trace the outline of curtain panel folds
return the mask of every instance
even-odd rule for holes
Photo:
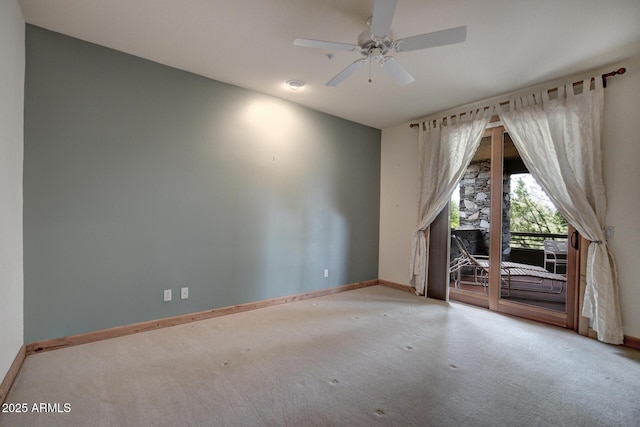
[[[429,226],[447,204],[454,189],[457,185],[474,155],[480,142],[483,133],[490,119],[492,111],[484,110],[469,113],[455,118],[445,125],[442,119],[425,123],[420,129],[418,145],[418,177],[419,207],[417,228],[413,234],[412,251],[410,270],[410,279],[418,295],[426,294]]]
[[[586,288],[582,315],[591,319],[593,328],[601,341],[613,344],[623,344],[623,335],[616,265],[605,238],[603,229],[606,212],[606,198],[602,172],[601,131],[603,112],[603,96],[602,79],[598,76],[594,78],[595,88],[590,91],[590,80],[584,80],[582,93],[576,94],[571,84],[558,88],[558,98],[551,100],[547,91],[511,101],[507,112],[496,106],[498,113],[528,169],[567,220],[591,243],[588,248],[586,276]]]

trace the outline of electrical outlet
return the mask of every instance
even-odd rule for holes
[[[187,287],[182,287],[181,290],[181,299],[188,299],[189,295],[189,288]]]
[[[164,302],[167,302],[172,300],[172,291],[171,289],[167,289],[165,290],[164,291]]]
[[[328,278],[329,276],[329,271],[328,269],[324,269],[324,278]]]
[[[608,240],[612,239],[614,236],[614,227],[612,226],[607,226],[605,227],[604,228],[605,234],[605,238]]]

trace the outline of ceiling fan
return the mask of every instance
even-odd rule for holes
[[[353,62],[326,83],[327,86],[336,86],[368,63],[370,68],[373,61],[378,61],[380,65],[393,79],[400,86],[405,86],[414,81],[414,77],[409,73],[392,56],[386,55],[392,50],[402,52],[441,46],[464,42],[467,34],[467,26],[462,26],[434,32],[393,40],[390,31],[391,24],[396,8],[397,0],[375,0],[373,15],[367,21],[369,28],[363,31],[358,37],[357,44],[334,42],[302,38],[294,38],[294,46],[358,52],[364,57]],[[368,80],[371,82],[371,67]]]

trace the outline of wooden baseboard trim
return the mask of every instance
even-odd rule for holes
[[[383,286],[399,290],[410,292],[415,294],[415,288],[410,286],[401,284],[394,282],[381,279],[378,279],[377,284]]]
[[[640,350],[640,338],[635,337],[626,335],[623,335],[623,346],[634,349]],[[596,331],[589,327],[588,332],[588,338],[598,339],[598,335]]]
[[[0,405],[5,402],[7,396],[11,387],[21,368],[26,356],[26,346],[22,345],[19,350],[13,362],[3,380],[0,384]]]
[[[166,318],[110,328],[101,330],[34,342],[26,345],[26,355],[30,355],[44,352],[103,340],[123,336],[169,327],[246,311],[287,303],[309,299],[362,288],[378,284],[378,279],[354,283],[341,286],[260,301],[198,312]]]
[[[624,335],[624,346],[628,347],[633,349],[640,350],[640,338]]]

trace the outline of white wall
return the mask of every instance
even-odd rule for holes
[[[640,337],[640,283],[638,271],[638,245],[640,241],[640,228],[637,223],[640,212],[640,122],[638,115],[640,104],[640,57],[636,59],[563,79],[563,82],[579,80],[588,76],[618,68],[622,66],[627,68],[626,74],[608,80],[608,86],[605,92],[605,118],[603,138],[605,184],[609,207],[606,223],[615,227],[615,236],[610,242],[618,266],[624,333],[633,337]],[[407,285],[411,245],[411,235],[416,225],[417,205],[417,128],[411,129],[407,123],[382,130],[381,212],[379,278]],[[487,106],[511,97],[516,93],[477,102],[468,107],[449,111],[453,113],[463,111],[474,106]],[[556,82],[551,83],[519,92],[526,93],[552,87]]]
[[[418,128],[410,128],[407,123],[382,130],[381,162],[380,231],[379,278],[402,284],[409,285],[409,262],[411,254],[411,239],[417,223],[418,202],[417,187],[417,148]]]
[[[16,0],[1,0],[0,5],[0,380],[3,379],[23,343],[23,263],[22,218],[23,121],[25,55],[25,23]]]
[[[640,266],[638,262],[640,258],[640,225],[637,220],[640,216],[640,58],[623,64],[627,69],[627,74],[609,80],[605,92],[605,117],[603,135],[603,161],[608,204],[608,213],[605,224],[616,227],[614,237],[609,242],[618,266],[624,333],[629,336],[640,338]]]

